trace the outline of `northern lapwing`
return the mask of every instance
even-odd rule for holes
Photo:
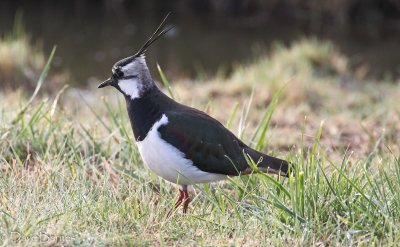
[[[163,29],[168,14],[156,30],[136,54],[118,61],[112,68],[112,74],[110,78],[101,83],[98,87],[113,86],[124,95],[131,124],[138,149],[145,164],[159,176],[168,181],[180,185],[180,193],[176,203],[176,207],[183,203],[183,211],[186,212],[190,201],[188,193],[188,185],[211,182],[221,180],[231,176],[245,175],[255,172],[248,163],[246,155],[256,162],[259,171],[283,175],[287,175],[290,168],[288,163],[284,160],[272,157],[254,150],[244,143],[218,121],[200,110],[178,103],[160,91],[154,82],[145,61],[145,52],[150,45],[171,29],[169,28]]]

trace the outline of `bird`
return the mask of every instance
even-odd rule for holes
[[[134,55],[124,58],[113,65],[111,77],[100,84],[98,88],[109,86],[113,87],[123,94],[126,101],[127,109],[136,144],[143,162],[156,174],[166,180],[180,186],[178,199],[175,204],[175,209],[183,203],[183,213],[187,212],[190,199],[188,192],[188,186],[196,184],[215,182],[232,176],[247,175],[256,172],[262,172],[287,176],[291,170],[291,166],[287,161],[264,154],[251,148],[238,138],[220,122],[202,111],[177,102],[162,92],[152,78],[146,62],[145,55],[148,48],[157,40],[170,30],[173,26],[165,27],[165,23],[169,14],[167,14],[155,31]],[[249,164],[249,158],[256,162],[257,168]]]

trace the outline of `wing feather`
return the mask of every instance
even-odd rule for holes
[[[186,154],[186,158],[190,159],[200,170],[207,172],[228,175],[237,175],[249,167],[243,155],[243,150],[249,148],[219,122],[202,112],[192,108],[188,108],[183,111],[175,112],[167,112],[168,124],[160,127],[159,130],[162,138],[179,149],[181,151]]]

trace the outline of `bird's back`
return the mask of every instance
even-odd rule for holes
[[[265,171],[267,167],[270,168],[269,172],[287,174],[289,165],[286,161],[266,155],[251,148],[244,143],[218,121],[205,113],[196,109],[183,105],[178,106],[166,112],[170,124],[159,127],[160,136],[184,153],[197,167],[203,171],[214,173],[229,175],[236,175],[245,173],[249,173],[250,169],[248,162],[244,156],[247,155]]]

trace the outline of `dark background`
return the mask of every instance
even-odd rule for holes
[[[12,30],[16,14],[20,13],[27,31],[33,42],[41,42],[47,55],[53,46],[57,44],[57,55],[54,61],[55,66],[69,71],[74,84],[84,85],[92,79],[102,79],[110,75],[111,66],[119,59],[133,54],[153,31],[168,11],[173,11],[168,22],[176,27],[149,50],[147,57],[150,68],[154,71],[157,61],[170,78],[194,78],[200,75],[213,75],[219,71],[228,74],[236,63],[247,63],[257,56],[260,49],[268,50],[273,42],[290,43],[305,37],[316,37],[323,40],[330,40],[345,54],[350,58],[351,66],[367,65],[369,69],[368,76],[378,78],[385,76],[398,77],[400,73],[400,0],[332,0],[328,1],[312,0],[268,0],[264,1],[252,0],[204,0],[142,1],[112,0],[108,1],[76,0],[63,1],[45,0],[28,1],[4,0],[0,2],[0,36]]]

